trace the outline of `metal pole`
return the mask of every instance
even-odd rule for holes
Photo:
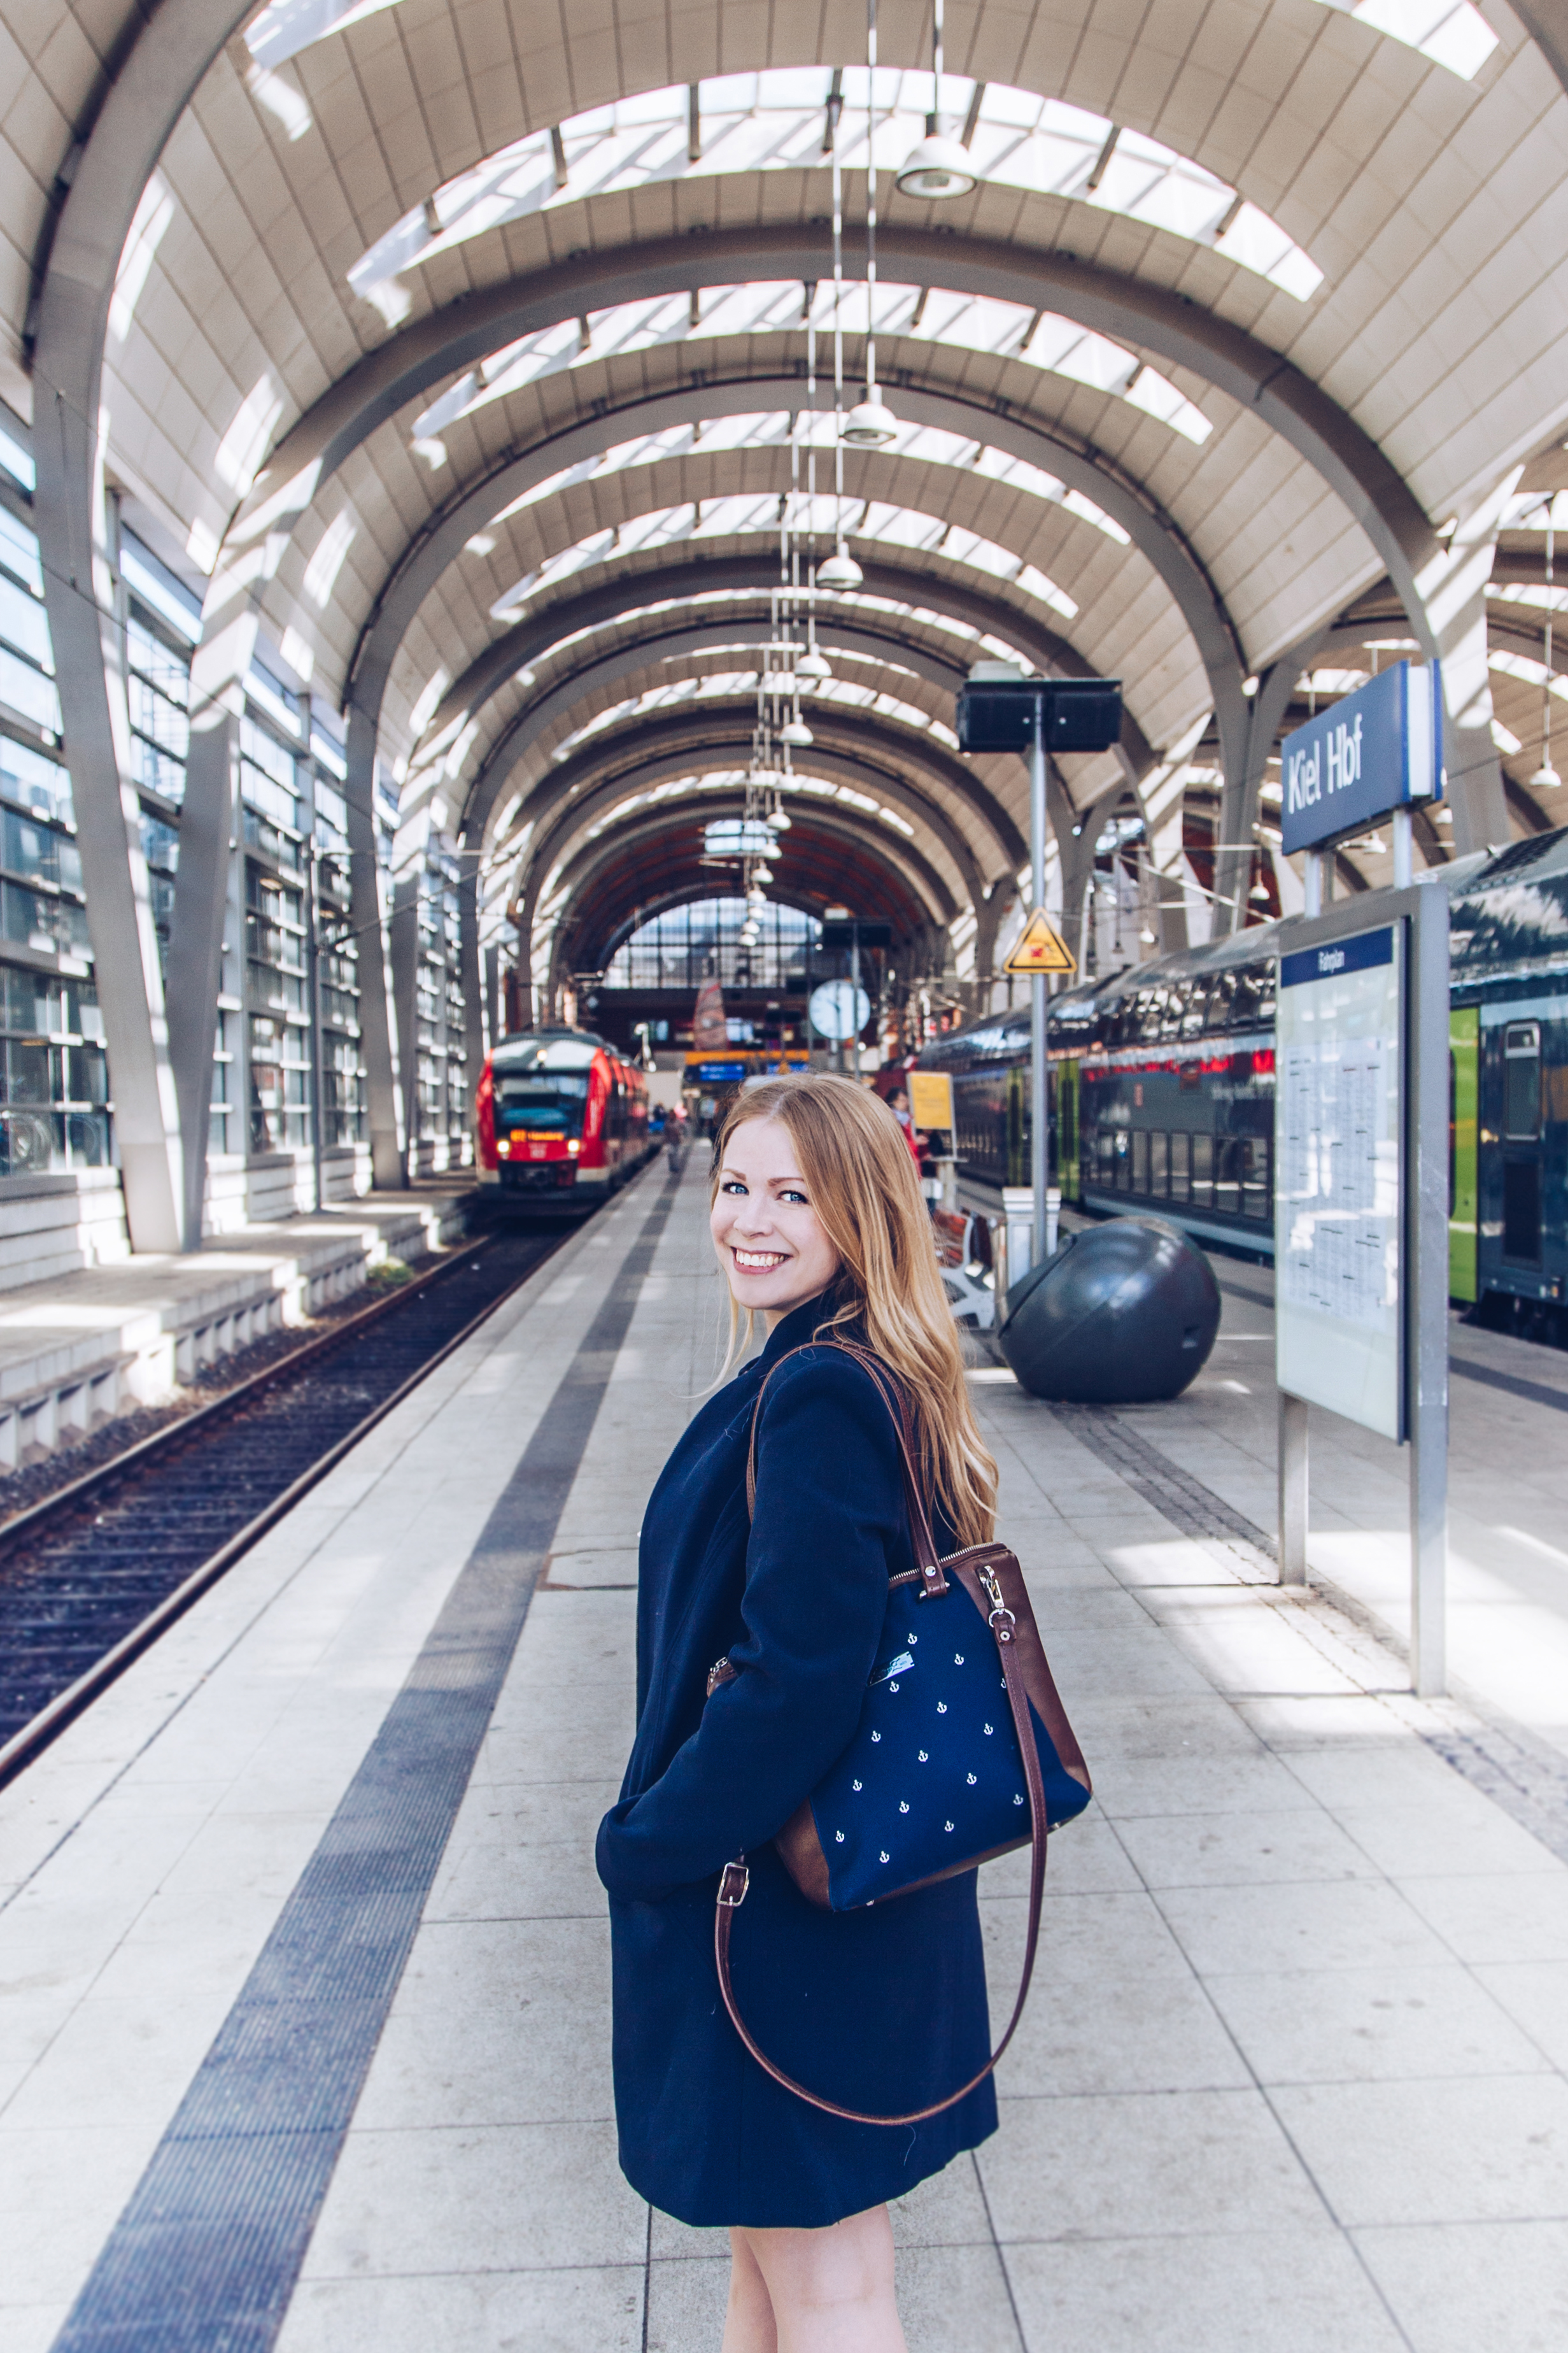
[[[1316,850],[1308,850],[1304,862],[1304,915],[1310,920],[1323,913],[1325,853]]]
[[[1397,889],[1409,889],[1413,881],[1413,814],[1408,805],[1395,808],[1392,817],[1394,887]]]
[[[1046,1251],[1048,1146],[1047,1064],[1047,979],[1043,972],[1031,976],[1032,1037],[1031,1050],[1031,1091],[1033,1219],[1032,1250],[1035,1261],[1042,1261]],[[1046,694],[1036,693],[1030,776],[1031,857],[1031,892],[1034,912],[1044,907],[1047,805]]]
[[[1423,1696],[1446,1691],[1446,1591],[1447,1519],[1448,1330],[1447,1141],[1449,1033],[1448,899],[1440,888],[1419,889],[1408,926],[1410,1022],[1406,1100],[1406,1395],[1410,1441],[1411,1668],[1414,1689]]]
[[[858,923],[856,918],[851,924],[851,963],[849,1015],[853,1037],[853,1074],[858,1077],[860,1071],[860,1039],[858,1008],[859,987]]]
[[[311,1021],[311,1118],[314,1212],[319,1214],[323,1207],[322,1116],[323,1087],[321,1066],[321,1004],[320,976],[320,929],[318,902],[319,852],[314,841],[308,847],[308,949]]]
[[[1278,1547],[1279,1582],[1283,1585],[1302,1585],[1306,1582],[1309,1504],[1309,1410],[1307,1402],[1282,1390],[1279,1394],[1278,1444]]]

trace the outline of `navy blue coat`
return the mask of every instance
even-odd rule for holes
[[[823,2227],[901,2194],[995,2129],[992,2083],[917,2127],[855,2125],[826,2116],[772,2082],[743,2049],[721,2003],[713,1956],[714,1891],[722,1863],[743,1850],[751,1862],[751,1890],[734,1922],[733,1970],[742,2015],[774,2063],[825,2096],[868,2112],[909,2112],[945,2094],[983,2065],[989,2045],[984,1962],[973,1872],[876,1908],[833,1915],[797,1893],[769,1842],[849,1741],[876,1657],[890,1575],[912,1566],[891,1419],[867,1374],[826,1348],[794,1358],[769,1383],[759,1428],[757,1514],[748,1529],[744,1461],[752,1408],[765,1370],[812,1335],[823,1310],[813,1301],[782,1322],[763,1355],[699,1411],[660,1475],[646,1514],[640,1550],[637,1735],[619,1800],[599,1829],[596,1862],[612,1901],[615,2076],[621,2162],[630,2184],[654,2205],[692,2226]],[[743,1671],[704,1704],[708,1666],[729,1652]]]

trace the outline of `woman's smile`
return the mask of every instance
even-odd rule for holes
[[[728,1141],[710,1213],[712,1237],[736,1303],[763,1316],[770,1330],[785,1313],[825,1291],[838,1271],[838,1256],[821,1227],[790,1134],[780,1120],[759,1119],[742,1124]]]

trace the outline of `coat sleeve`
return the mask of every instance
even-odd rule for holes
[[[656,1901],[675,1887],[707,1877],[738,1853],[763,1845],[776,1833],[847,1745],[857,1724],[883,1625],[890,1564],[900,1554],[905,1522],[899,1451],[888,1409],[867,1376],[847,1358],[827,1352],[793,1359],[770,1384],[759,1426],[756,1511],[747,1550],[742,1614],[746,1638],[730,1651],[741,1673],[709,1698],[700,1725],[655,1783],[604,1817],[595,1855],[601,1879],[616,1896]]]

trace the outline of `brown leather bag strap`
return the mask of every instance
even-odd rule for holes
[[[733,1989],[731,1966],[731,1942],[734,1917],[747,1893],[750,1873],[743,1855],[726,1865],[721,1878],[715,1912],[715,1954],[719,1983],[728,2015],[744,2047],[770,2078],[821,2111],[855,2123],[905,2126],[929,2120],[964,2098],[992,2073],[1014,2037],[1024,2010],[1037,1956],[1047,1862],[1047,1822],[1044,1786],[1022,1672],[1008,1671],[1018,1663],[1015,1652],[1016,1623],[1010,1611],[1001,1608],[991,1612],[991,1629],[997,1646],[1026,1774],[1033,1831],[1027,1940],[1018,1991],[1008,2026],[984,2066],[951,2094],[915,2112],[893,2116],[867,2115],[818,2096],[776,2067],[758,2046],[740,2013]]]
[[[851,1357],[869,1377],[889,1411],[900,1448],[906,1509],[922,1596],[939,1596],[948,1591],[948,1581],[936,1548],[915,1465],[912,1437],[903,1399],[882,1363],[871,1351],[855,1343],[837,1339],[809,1342],[782,1356],[763,1377],[753,1407],[747,1457],[746,1489],[749,1517],[755,1518],[757,1430],[767,1382],[784,1363],[810,1347],[832,1348]]]

